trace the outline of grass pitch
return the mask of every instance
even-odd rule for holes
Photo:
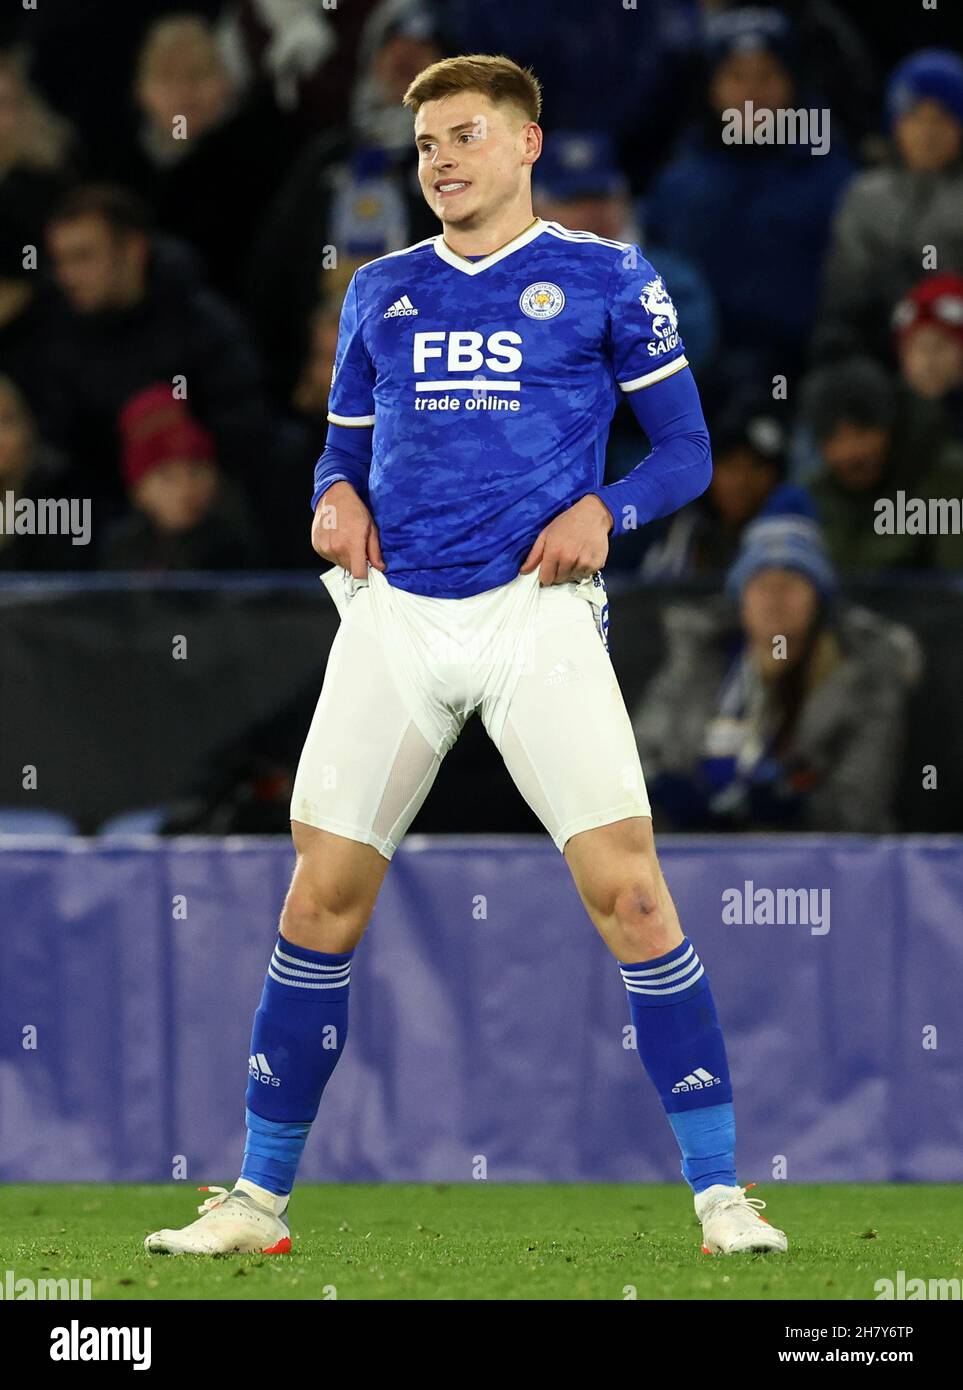
[[[795,1187],[775,1183],[753,1190],[768,1201],[767,1216],[790,1235],[789,1255],[705,1257],[688,1189],[679,1185],[498,1185],[480,1182],[461,1185],[321,1185],[298,1187],[290,1210],[294,1251],[291,1256],[148,1257],[141,1244],[147,1231],[188,1224],[203,1197],[192,1186],[12,1185],[0,1191],[0,1279],[8,1268],[19,1278],[90,1278],[92,1299],[130,1299],[553,1300],[647,1299],[738,1300],[742,1299],[873,1300],[879,1278],[963,1278],[963,1188],[937,1185],[830,1185]]]

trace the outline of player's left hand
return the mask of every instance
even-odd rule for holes
[[[519,572],[529,573],[540,566],[540,584],[545,585],[559,584],[588,577],[604,566],[609,548],[608,535],[615,520],[599,496],[588,494],[555,518],[539,533]]]

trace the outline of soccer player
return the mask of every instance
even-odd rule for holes
[[[302,1148],[346,1039],[350,967],[391,858],[469,715],[477,710],[520,790],[563,853],[589,916],[621,967],[640,1056],[677,1139],[708,1252],[786,1250],[787,1242],[736,1182],[732,1093],[724,1044],[705,968],[682,929],[656,856],[649,803],[629,721],[606,647],[607,609],[601,575],[610,536],[669,514],[704,491],[711,475],[709,439],[668,290],[638,248],[533,218],[530,174],[542,148],[540,84],[507,58],[476,55],[446,59],[425,69],[408,89],[424,196],[442,223],[441,234],[362,266],[344,300],[329,408],[330,431],[315,473],[313,546],[334,566],[324,578],[342,617],[293,788],[291,815],[297,860],[251,1038],[244,1165],[234,1190],[213,1189],[192,1225],[147,1236],[146,1249],[164,1253],[290,1250],[286,1210]],[[619,392],[627,396],[652,448],[628,477],[602,486],[606,434]]]

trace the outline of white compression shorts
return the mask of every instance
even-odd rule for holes
[[[338,566],[321,576],[342,617],[332,646],[321,693],[299,763],[292,795],[290,818],[371,845],[389,860],[428,794],[443,759],[471,715],[477,710],[521,794],[561,850],[573,834],[630,817],[652,815],[633,733],[603,635],[604,586],[593,578],[543,588],[536,571],[469,598],[447,599],[412,594],[392,586],[384,574],[370,566],[367,580],[356,580]]]

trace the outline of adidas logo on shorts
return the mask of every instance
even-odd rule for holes
[[[395,317],[410,316],[417,316],[419,311],[412,304],[407,295],[403,295],[400,299],[395,301],[388,310],[384,313],[383,318],[387,319]]]
[[[571,680],[580,678],[581,672],[569,660],[562,658],[549,672],[545,681],[545,685],[559,685],[566,684]]]

